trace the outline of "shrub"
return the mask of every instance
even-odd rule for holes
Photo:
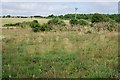
[[[71,19],[69,22],[71,26],[80,25],[84,26],[89,24],[89,22],[83,19],[77,20],[79,19]]]
[[[39,22],[36,20],[31,21],[37,23]]]
[[[53,29],[46,23],[45,23],[41,25],[36,21],[32,21],[30,25],[33,31],[35,32],[44,31],[49,31]]]
[[[14,23],[14,24],[11,23],[7,24],[2,25],[4,26],[20,26],[21,23],[19,22],[18,23]]]
[[[65,26],[66,25],[64,21],[63,22],[62,20],[58,22],[58,25],[63,26]]]
[[[117,23],[113,20],[112,20],[108,22],[107,30],[112,31],[117,31],[118,29],[118,23]]]
[[[38,21],[36,20],[31,21],[25,22],[25,21],[20,24],[21,27],[23,28],[27,27],[32,26],[35,24],[33,23],[38,23]]]
[[[31,23],[32,22],[25,22],[25,21],[21,23],[20,26],[22,28],[29,27]]]
[[[117,31],[118,29],[118,24],[117,23],[113,21],[108,21],[110,22],[105,22],[93,23],[92,26],[93,27],[98,31],[103,30],[107,30],[111,32],[112,31]]]
[[[8,24],[4,24],[4,26],[13,26],[15,25],[10,23]]]
[[[76,19],[71,19],[69,22],[71,26],[78,25],[79,23],[80,22]]]
[[[65,26],[66,25],[65,22],[60,19],[56,18],[54,18],[48,21],[48,25],[53,26],[55,25],[60,26]]]
[[[19,22],[14,24],[16,25],[14,26],[20,26],[21,23]]]
[[[101,14],[95,13],[92,17],[91,21],[93,22],[91,23],[98,22],[105,22],[109,20],[110,19],[106,16]]]
[[[40,24],[39,23],[31,22],[30,27],[31,25],[32,30],[35,32],[39,32],[40,30]]]
[[[46,23],[44,23],[44,24],[40,26],[40,31],[49,31],[53,29]]]
[[[30,26],[31,22],[25,22],[25,21],[21,23],[20,22],[12,24],[13,23],[5,24],[3,25],[5,26],[19,26],[23,28],[28,27],[26,26]]]

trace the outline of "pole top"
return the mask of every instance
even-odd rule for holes
[[[75,8],[76,11],[78,8]]]

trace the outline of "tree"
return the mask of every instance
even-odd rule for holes
[[[56,16],[55,17],[52,13],[52,15],[49,15],[48,18],[55,18]]]
[[[6,18],[10,18],[12,16],[8,15],[7,14]]]

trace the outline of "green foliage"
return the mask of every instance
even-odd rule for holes
[[[71,19],[69,22],[71,26],[78,25],[79,23],[80,22],[76,19]]]
[[[109,20],[109,18],[102,14],[95,13],[92,17],[91,21],[92,23],[97,22],[105,22]]]
[[[23,21],[25,22],[20,23],[20,25],[18,25],[22,28],[25,28],[30,26],[31,22],[27,22]]]
[[[79,21],[79,25],[86,26],[84,25],[89,25],[89,22],[83,19],[80,19]]]
[[[31,25],[32,30],[35,32],[39,32],[40,30],[40,24],[35,22],[31,22],[30,27]]]
[[[12,15],[7,15],[6,18],[10,18],[11,16]]]
[[[39,22],[36,20],[31,21],[37,23]]]
[[[40,31],[49,31],[53,29],[46,23],[44,23],[44,24],[40,26]]]
[[[22,28],[29,27],[31,23],[32,24],[33,23],[29,21],[27,22],[26,21],[22,22],[15,23],[11,24],[13,23],[5,24],[3,25],[7,27],[10,26],[18,26]],[[37,22],[33,21],[34,22],[36,23]]]
[[[30,25],[33,31],[35,32],[44,31],[49,31],[53,29],[46,23],[45,23],[41,25],[37,22],[39,21],[34,21],[36,20],[32,21]]]
[[[48,25],[55,26],[53,25],[61,26],[65,26],[66,25],[65,22],[60,19],[56,18],[54,18],[48,21]]]
[[[107,16],[109,17],[109,18],[116,21],[116,22],[120,22],[120,14],[112,14]]]
[[[80,25],[84,26],[89,24],[89,22],[83,19],[77,20],[79,19],[71,19],[69,22],[71,26]]]
[[[114,20],[110,20],[112,21],[109,21],[107,26],[107,30],[112,31],[118,31],[118,22],[117,24]]]
[[[88,35],[89,34],[80,34],[80,32],[69,31],[59,32],[49,32],[31,33],[31,31],[27,29],[19,29],[11,31],[3,30],[3,36],[6,36],[5,40],[3,40],[2,50],[3,54],[2,56],[3,58],[3,62],[2,67],[3,65],[2,73],[2,77],[5,78],[23,78],[27,77],[36,78],[73,78],[71,77],[80,78],[110,78],[112,77],[117,78],[118,72],[118,45],[118,33],[116,32],[95,33],[95,34],[92,33]]]
[[[49,18],[56,18],[58,16],[55,16],[52,14],[47,17]]]
[[[11,23],[7,24],[2,25],[4,26],[20,26],[22,24],[19,22],[18,23],[14,23],[14,24]]]

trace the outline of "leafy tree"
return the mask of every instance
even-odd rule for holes
[[[7,14],[6,18],[10,18],[12,16],[8,15]]]
[[[5,18],[7,16],[2,16],[2,18]]]
[[[59,18],[64,19],[64,17],[65,16],[62,15],[58,16]]]
[[[53,14],[51,15],[49,15],[48,18],[56,18],[58,16],[54,16]]]

